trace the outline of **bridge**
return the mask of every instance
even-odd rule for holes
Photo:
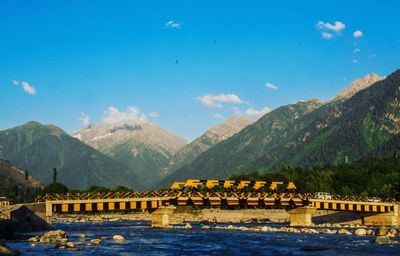
[[[311,194],[299,193],[293,182],[242,181],[224,180],[188,180],[184,182],[174,182],[170,189],[161,189],[156,191],[142,192],[114,192],[50,194],[37,198],[37,202],[46,202],[46,215],[49,219],[55,214],[82,214],[116,212],[129,212],[146,211],[153,212],[160,208],[164,209],[169,207],[190,206],[201,208],[216,207],[226,209],[261,208],[269,209],[282,208],[289,210],[291,225],[300,226],[306,226],[311,224],[311,216],[317,210],[328,210],[357,212],[366,214],[364,221],[368,224],[377,225],[381,224],[392,225],[398,225],[398,204],[394,202],[368,202],[360,198],[345,198],[335,197],[331,200],[314,199]]]

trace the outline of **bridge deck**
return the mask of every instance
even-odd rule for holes
[[[109,199],[65,200],[59,200],[45,201],[48,208],[48,214],[52,215],[55,213],[88,213],[114,211],[132,211],[153,210],[165,205],[185,206],[187,205],[205,207],[222,207],[220,206],[246,208],[250,207],[255,208],[274,208],[278,207],[285,208],[291,208],[303,206],[310,206],[317,209],[343,211],[365,212],[378,213],[387,213],[394,212],[395,204],[391,203],[385,203],[353,201],[327,200],[310,199],[309,201],[294,199],[286,199],[276,200],[276,198],[248,198],[242,199],[229,197],[227,198],[212,197],[208,198],[192,197],[181,197],[177,198],[171,197],[155,197],[151,198],[122,198],[118,199],[114,198]]]

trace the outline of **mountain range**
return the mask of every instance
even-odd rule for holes
[[[122,185],[138,190],[169,186],[174,181],[182,181],[190,178],[207,179],[224,179],[236,174],[258,170],[263,172],[276,171],[284,164],[293,166],[308,167],[339,164],[354,161],[372,156],[377,157],[387,156],[400,149],[400,69],[387,77],[380,77],[373,73],[351,83],[331,100],[323,102],[317,99],[306,100],[276,108],[255,121],[242,117],[234,117],[207,131],[201,136],[189,143],[181,137],[155,124],[144,121],[133,123],[102,123],[84,128],[70,135],[55,126],[32,122],[0,132],[0,157],[24,169],[28,169],[31,175],[45,184],[50,183],[54,166],[59,170],[59,181],[72,188],[84,189],[92,185],[111,187]]]
[[[51,125],[43,125],[37,122],[31,122],[6,130],[0,131],[0,158],[5,159],[30,173],[35,178],[46,184],[52,182],[53,172],[53,168],[57,168],[58,172],[58,181],[71,188],[85,189],[92,185],[97,185],[111,187],[122,185],[132,187],[139,186],[138,178],[133,178],[137,175],[133,170],[96,150],[77,139],[72,137],[58,127]],[[127,177],[132,177],[128,181]]]
[[[399,140],[400,126],[400,106],[399,99],[400,71],[396,71],[386,78],[379,77],[375,74],[371,74],[352,83],[331,101],[308,100],[280,107],[266,114],[256,122],[248,126],[240,132],[203,153],[190,163],[178,169],[162,182],[165,187],[173,180],[183,180],[194,177],[202,179],[211,178],[223,179],[235,174],[257,170],[262,171],[277,171],[282,164],[305,167],[343,163],[360,159],[370,156],[385,156],[400,148]]]
[[[187,141],[181,137],[165,129],[159,127],[158,125],[146,122],[131,124],[122,123],[114,124],[102,123],[98,125],[89,126],[74,133],[73,136],[117,161],[117,162],[122,163],[135,170],[141,180],[143,186],[148,187],[152,184],[156,183],[160,178],[160,174],[159,169],[164,166],[173,155],[180,149],[187,144]]]
[[[224,140],[225,140],[239,132],[253,121],[243,116],[235,116],[226,120],[226,121],[219,125],[210,129],[190,143],[185,146],[181,149],[172,157],[170,159],[166,166],[160,170],[160,174],[163,182],[167,181],[170,182],[167,177],[183,166],[189,164],[196,159],[199,155],[213,147],[217,144]]]

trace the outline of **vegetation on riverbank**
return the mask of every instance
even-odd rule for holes
[[[310,169],[306,169],[282,165],[279,172],[273,173],[265,173],[253,172],[230,177],[235,180],[255,180],[278,181],[293,181],[300,192],[310,192],[312,193],[320,191],[329,192],[336,195],[355,196],[378,196],[384,199],[389,198],[393,198],[400,199],[400,159],[396,153],[391,157],[382,159],[370,158],[352,163],[335,166],[315,167]]]

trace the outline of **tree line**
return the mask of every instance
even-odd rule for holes
[[[350,196],[373,197],[380,197],[383,199],[393,199],[400,200],[400,159],[395,151],[392,157],[379,159],[377,158],[369,158],[347,164],[342,164],[335,166],[329,166],[309,168],[304,168],[282,165],[278,172],[253,172],[236,175],[231,177],[231,179],[238,180],[247,180],[286,181],[290,181],[294,182],[299,192],[304,193],[329,192],[335,195]]]

